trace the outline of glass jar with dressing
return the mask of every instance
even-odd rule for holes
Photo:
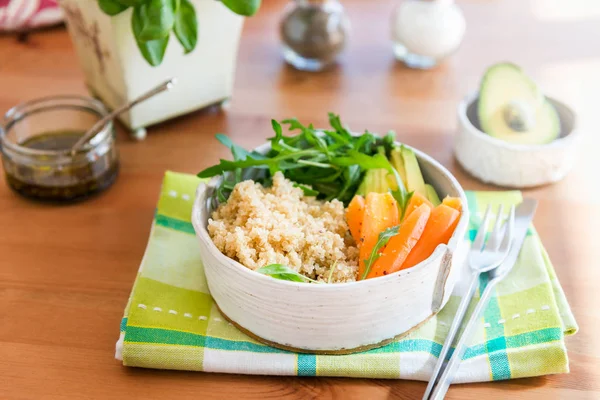
[[[409,68],[428,69],[434,67],[457,50],[463,39],[466,25],[463,13],[453,0],[404,0],[396,8],[392,17],[392,38],[394,42],[394,52],[397,59],[404,62]]]
[[[333,64],[346,45],[349,28],[349,23],[343,7],[338,0],[294,0],[286,7],[280,28],[280,33],[283,46],[283,56],[288,63],[297,69],[307,71],[320,71]]]
[[[109,187],[115,180],[118,174],[119,166],[113,123],[109,121],[99,133],[72,156],[70,149],[85,132],[108,113],[106,107],[95,99],[76,96],[57,96],[31,101],[18,105],[7,112],[0,128],[0,141],[3,165],[7,183],[11,188],[20,194],[33,199],[56,202],[66,202],[84,199]]]

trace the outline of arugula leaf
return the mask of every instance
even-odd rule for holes
[[[144,6],[134,7],[132,15],[132,30],[139,49],[146,61],[152,66],[156,66],[161,64],[169,41],[169,36],[160,39],[147,41],[141,38],[141,33],[143,28],[145,16]]]
[[[384,155],[378,154],[371,156],[361,153],[355,150],[349,150],[346,157],[342,157],[334,158],[331,162],[337,165],[344,166],[359,165],[363,170],[381,168],[388,169],[392,166]]]
[[[173,28],[177,39],[183,47],[186,55],[196,48],[198,32],[198,23],[194,6],[187,0],[179,0],[180,2],[175,14],[175,19]]]
[[[297,282],[307,282],[320,283],[317,281],[300,274],[299,273],[284,265],[280,264],[272,264],[259,268],[256,272],[273,277],[273,278],[283,280]]]
[[[386,157],[386,145],[392,143],[394,136],[390,132],[384,139],[367,131],[359,136],[352,136],[347,128],[343,127],[338,115],[330,114],[330,122],[336,131],[323,131],[315,129],[312,125],[305,126],[294,118],[281,121],[271,121],[275,135],[269,139],[271,148],[266,155],[250,152],[234,144],[229,138],[220,134],[215,137],[232,151],[234,160],[222,160],[217,164],[202,171],[197,175],[202,178],[207,178],[225,173],[228,177],[233,173],[233,183],[247,178],[264,185],[269,184],[272,175],[279,171],[283,172],[286,177],[304,189],[310,187],[310,191],[305,190],[306,195],[315,195],[320,199],[330,200],[336,198],[345,204],[349,203],[358,190],[366,171],[377,169],[385,170],[396,178],[399,187],[391,193],[397,201],[403,216],[411,195],[406,190],[397,172]],[[285,136],[281,124],[287,124],[289,131],[296,133],[289,136]],[[226,197],[230,189],[224,189],[221,193]],[[230,188],[232,180],[222,183]]]
[[[368,260],[364,260],[365,264],[365,270],[362,277],[359,279],[364,280],[370,272],[372,266],[377,259],[381,256],[380,251],[389,241],[393,236],[397,235],[399,231],[400,225],[395,226],[385,230],[379,234],[378,239],[372,251]]]
[[[345,128],[343,126],[340,119],[339,115],[329,112],[331,113],[328,113],[329,120],[331,127],[335,129],[336,133],[337,133],[342,137],[349,141],[353,138],[350,132]]]
[[[330,269],[330,272],[328,278],[327,283],[331,283],[333,273],[337,265],[337,259],[333,264]]]
[[[129,6],[120,1],[114,0],[98,0],[98,4],[101,10],[108,15],[112,16],[116,15],[129,8]]]
[[[295,183],[294,182],[293,186],[299,188],[303,190],[305,196],[309,196],[311,197],[316,196],[320,193],[319,192],[314,190],[307,186],[301,184]]]

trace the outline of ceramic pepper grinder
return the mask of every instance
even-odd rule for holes
[[[410,68],[428,69],[434,67],[456,51],[463,39],[465,31],[465,20],[462,12],[453,0],[404,0],[396,8],[392,17],[392,36],[394,43],[394,51],[397,59],[402,61]]]
[[[296,0],[287,5],[280,28],[284,59],[291,65],[297,69],[307,71],[320,71],[333,64],[346,45],[348,36],[349,24],[343,7],[338,0]]]

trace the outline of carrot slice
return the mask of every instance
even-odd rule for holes
[[[403,264],[411,251],[418,242],[422,235],[426,226],[431,213],[431,208],[425,202],[412,212],[402,223],[399,229],[398,234],[391,238],[383,251],[381,256],[377,259],[366,278],[372,278],[389,274],[397,271],[401,269]]]
[[[420,239],[412,250],[402,266],[403,269],[412,267],[428,258],[439,244],[447,244],[453,233],[459,220],[460,212],[446,205],[442,204],[433,209],[424,231]]]
[[[346,213],[346,217],[351,234],[357,244],[360,244],[361,232],[361,227],[363,222],[363,218],[365,206],[365,198],[359,195],[355,195],[352,200],[348,206]]]
[[[405,213],[405,218],[406,218],[415,210],[420,206],[423,204],[427,204],[430,208],[434,208],[431,202],[423,195],[417,192],[414,192],[407,206]]]
[[[380,193],[372,192],[367,194],[365,204],[361,233],[359,253],[359,280],[364,275],[365,267],[365,260],[369,258],[374,247],[378,240],[379,234],[385,230],[398,224],[399,220],[397,203],[390,193]]]
[[[462,212],[462,203],[460,199],[461,198],[447,196],[443,201],[442,204],[447,205],[447,206],[457,210],[457,211]]]

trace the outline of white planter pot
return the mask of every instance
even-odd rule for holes
[[[187,55],[172,33],[162,65],[155,67],[150,66],[142,56],[136,44],[131,28],[132,7],[118,15],[111,17],[101,11],[96,0],[59,0],[64,11],[66,22],[90,91],[100,98],[111,108],[133,99],[168,78],[175,77],[179,82],[170,92],[161,94],[135,107],[119,119],[132,130],[148,126],[225,100],[231,97],[238,45],[244,18],[235,14],[217,0],[191,0],[196,10],[198,21],[198,41],[195,49]]]

